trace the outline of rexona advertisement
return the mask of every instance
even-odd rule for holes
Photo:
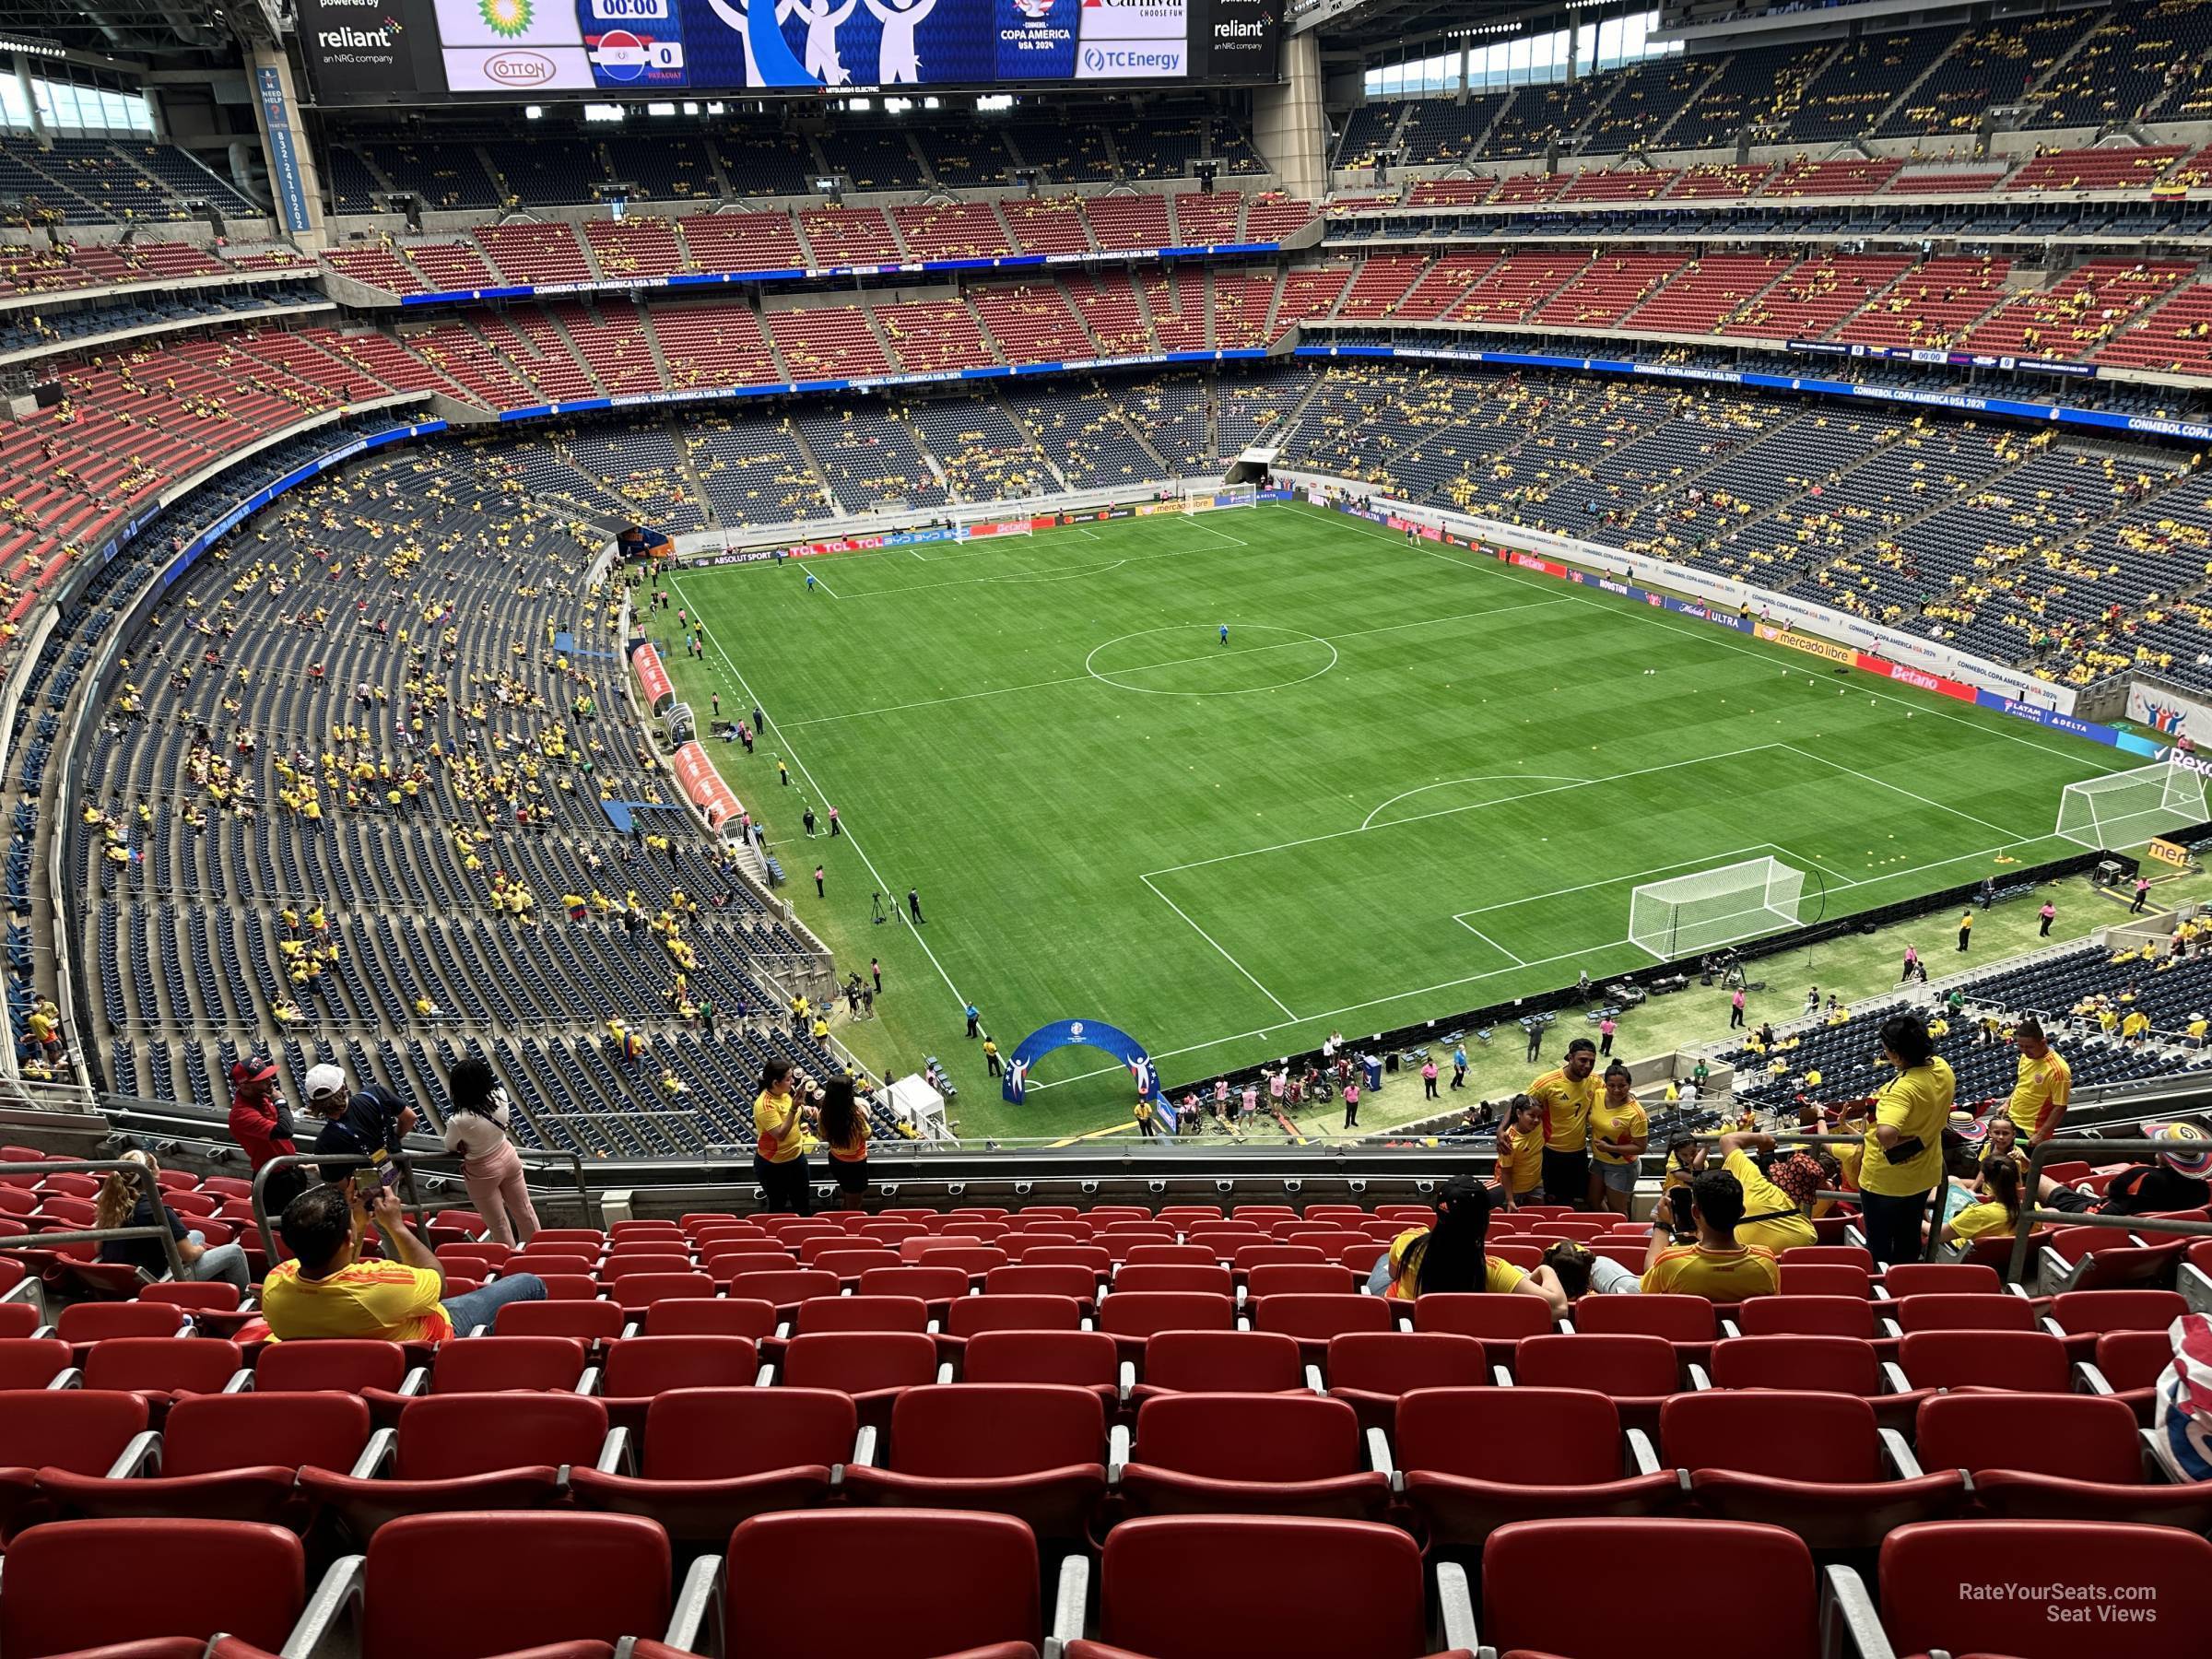
[[[918,86],[983,89],[1088,82],[1263,82],[1277,77],[1282,0],[300,0],[300,38],[319,102],[326,105],[423,102],[453,98],[700,94]]]

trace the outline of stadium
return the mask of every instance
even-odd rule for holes
[[[9,1041],[0,1070],[0,1659],[2195,1659],[2212,1625],[2212,12],[2190,0],[1941,5],[1650,0],[258,0],[236,9],[11,0],[0,42],[0,739]],[[1649,1587],[1591,1594],[1593,1551]]]

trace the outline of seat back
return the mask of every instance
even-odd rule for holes
[[[591,1342],[619,1336],[627,1322],[625,1311],[615,1302],[593,1300],[544,1300],[510,1303],[498,1311],[493,1323],[493,1335],[499,1337],[547,1336]]]
[[[778,1310],[773,1303],[757,1299],[733,1297],[707,1299],[679,1299],[656,1304],[650,1314],[651,1329],[655,1335],[737,1335],[760,1340],[775,1334]]]
[[[84,1361],[84,1386],[88,1390],[143,1390],[165,1392],[218,1393],[240,1368],[243,1359],[237,1344],[226,1340],[160,1337],[113,1337],[92,1344]]]
[[[811,1298],[798,1305],[794,1329],[800,1334],[831,1331],[855,1332],[924,1332],[929,1323],[927,1303],[913,1296],[858,1295]]]
[[[1094,1274],[1094,1282],[1112,1271],[1113,1258],[1105,1248],[1094,1244],[1038,1244],[1024,1252],[1022,1265],[1073,1265],[1084,1267]]]
[[[1415,1330],[1464,1335],[1496,1341],[1509,1341],[1551,1332],[1555,1324],[1548,1305],[1534,1297],[1467,1292],[1423,1294],[1413,1304]]]
[[[1021,1476],[1079,1465],[1102,1465],[1105,1460],[1105,1409],[1100,1395],[1089,1388],[1030,1383],[982,1384],[967,1382],[904,1390],[892,1409],[888,1466],[902,1474],[925,1477],[976,1479]]]
[[[794,1336],[787,1347],[782,1380],[790,1386],[832,1388],[853,1394],[933,1382],[937,1360],[935,1342],[926,1335],[911,1332],[828,1332]]]
[[[958,1299],[950,1304],[945,1327],[948,1335],[964,1338],[993,1330],[1078,1330],[1082,1320],[1081,1303],[1072,1295],[988,1294]]]
[[[2100,1335],[2095,1349],[2095,1367],[2116,1390],[2130,1390],[2153,1386],[2174,1359],[2171,1339],[2163,1332],[2117,1331]]]
[[[596,1460],[606,1431],[606,1409],[600,1400],[566,1393],[442,1394],[411,1401],[401,1413],[397,1431],[397,1475],[402,1479],[446,1479],[517,1468],[581,1465],[589,1468]]]
[[[1304,1244],[1269,1243],[1241,1244],[1233,1250],[1231,1260],[1234,1272],[1248,1274],[1261,1266],[1282,1265],[1333,1265],[1319,1249]]]
[[[366,1445],[371,1428],[368,1406],[361,1400],[331,1392],[191,1395],[176,1402],[164,1423],[161,1474],[166,1477],[186,1477],[254,1466],[349,1468]]]
[[[277,1526],[234,1522],[166,1519],[78,1520],[30,1527],[8,1544],[6,1594],[0,1596],[0,1650],[11,1655],[53,1654],[162,1638],[208,1639],[225,1631],[275,1651],[283,1644],[305,1604],[305,1554],[299,1537]],[[120,1593],[119,1578],[127,1578],[128,1593]]]
[[[1173,1394],[1147,1398],[1138,1410],[1133,1460],[1188,1475],[1220,1480],[1267,1482],[1316,1480],[1357,1473],[1361,1469],[1361,1438],[1355,1412],[1342,1401],[1299,1394]]]
[[[1647,1335],[1659,1336],[1673,1342],[1711,1342],[1717,1334],[1713,1304],[1703,1296],[1671,1294],[1585,1297],[1574,1307],[1573,1317],[1577,1331],[1593,1335]]]
[[[1288,1517],[1193,1516],[1133,1519],[1116,1526],[1107,1537],[1100,1573],[1100,1640],[1116,1649],[1168,1659],[1200,1659],[1216,1654],[1267,1654],[1269,1659],[1414,1659],[1428,1652],[1420,1553],[1408,1535],[1397,1528],[1370,1523]],[[1268,1593],[1256,1595],[1241,1575],[1211,1569],[1238,1559],[1267,1563]]]
[[[2049,1316],[2067,1334],[2164,1331],[2190,1310],[2184,1299],[2175,1291],[2137,1288],[2067,1292],[2053,1298]]]
[[[1071,1265],[1045,1265],[1026,1261],[992,1270],[984,1278],[983,1292],[986,1298],[1006,1294],[1065,1296],[1087,1303],[1095,1296],[1097,1281],[1090,1268]]]
[[[2212,1542],[2179,1527],[2053,1521],[1931,1522],[1896,1529],[1883,1540],[1877,1574],[1885,1628],[1899,1653],[1948,1651],[2044,1656],[2085,1652],[2101,1659],[2194,1659],[2204,1652],[2205,1631],[2212,1627]],[[2024,1563],[2054,1572],[2077,1598],[2068,1608],[2096,1613],[2086,1595],[2101,1591],[2105,1602],[2152,1617],[2102,1620],[2088,1628],[2051,1623],[2052,1603],[2041,1596],[1992,1597],[1984,1587],[2018,1582]],[[2155,1603],[2145,1600],[2146,1586],[2155,1587]]]
[[[2022,1332],[2041,1329],[2034,1306],[2023,1297],[1940,1293],[1910,1295],[1895,1301],[1886,1312],[1902,1333],[1954,1331]]]
[[[255,1362],[255,1390],[262,1393],[331,1390],[355,1394],[366,1389],[397,1390],[406,1374],[406,1353],[399,1343],[368,1339],[317,1339],[265,1344],[261,1349]]]
[[[1358,1292],[1361,1288],[1349,1269],[1338,1265],[1320,1262],[1309,1263],[1267,1262],[1252,1267],[1247,1275],[1248,1294],[1255,1299],[1289,1295],[1344,1294]],[[1260,1248],[1277,1249],[1284,1247],[1268,1246]]]
[[[818,1270],[791,1268],[736,1272],[728,1280],[728,1295],[733,1299],[765,1301],[778,1308],[794,1307],[809,1298],[837,1296],[840,1292],[840,1282],[835,1275]]]
[[[1735,1321],[1744,1335],[1826,1335],[1870,1340],[1877,1335],[1875,1303],[1861,1296],[1804,1295],[1787,1293],[1747,1300],[1735,1311]]]
[[[1288,1335],[1260,1332],[1177,1330],[1159,1333],[1146,1342],[1143,1376],[1147,1387],[1201,1393],[1262,1393],[1300,1387],[1303,1379],[1298,1343]]]
[[[0,1393],[0,1468],[57,1467],[83,1476],[104,1476],[133,1437],[148,1427],[147,1403],[135,1394],[41,1389]]]
[[[1514,1523],[1491,1534],[1484,1552],[1482,1635],[1500,1650],[1538,1649],[1584,1659],[1643,1659],[1653,1652],[1652,1606],[1641,1597],[1588,1594],[1586,1565],[1594,1560],[1633,1560],[1653,1583],[1685,1583],[1716,1559],[1729,1561],[1731,1607],[1714,1630],[1700,1630],[1695,1644],[1700,1659],[1815,1659],[1819,1652],[1817,1582],[1810,1552],[1795,1535],[1778,1527],[1707,1519],[1611,1518]]]
[[[1354,1293],[1295,1293],[1253,1299],[1253,1324],[1261,1330],[1283,1332],[1293,1336],[1321,1341],[1348,1332],[1388,1333],[1395,1328],[1392,1304],[1383,1298]]]
[[[709,1299],[718,1295],[717,1280],[704,1272],[654,1270],[624,1273],[609,1280],[609,1298],[627,1311],[650,1309],[673,1300]],[[835,1277],[825,1273],[818,1276],[836,1284]]]
[[[238,1286],[223,1281],[197,1282],[177,1282],[170,1281],[143,1286],[136,1299],[142,1302],[167,1305],[190,1310],[235,1311],[241,1306],[241,1297]]]
[[[0,1339],[0,1391],[43,1389],[73,1362],[73,1349],[59,1338],[36,1338],[26,1335]]]
[[[1476,1387],[1490,1382],[1482,1343],[1475,1338],[1441,1333],[1397,1332],[1347,1332],[1329,1338],[1325,1375],[1330,1387],[1399,1397],[1417,1389]]]
[[[641,1471],[650,1480],[731,1480],[789,1467],[829,1467],[850,1460],[856,1430],[856,1410],[851,1396],[834,1390],[782,1387],[760,1390],[750,1387],[677,1388],[655,1394],[647,1409]]]
[[[968,1295],[968,1275],[959,1268],[924,1265],[872,1266],[863,1273],[856,1287],[859,1297],[897,1297],[919,1299],[926,1303],[947,1301]]]
[[[1858,1484],[1882,1479],[1883,1468],[1874,1408],[1866,1400],[1843,1394],[1755,1390],[1696,1392],[1671,1396],[1660,1409],[1661,1458],[1678,1468],[1730,1470],[1811,1483]]]
[[[953,1268],[971,1277],[982,1276],[994,1267],[1006,1265],[1011,1259],[1005,1251],[990,1246],[964,1243],[938,1243],[924,1249],[919,1259],[919,1265]]]
[[[1937,1395],[1922,1401],[1916,1415],[1915,1448],[1924,1467],[2018,1471],[2067,1479],[2118,1485],[2137,1485],[2144,1479],[2137,1422],[2130,1406],[2117,1399],[2090,1395],[1970,1393]]]
[[[1421,1389],[1404,1395],[1398,1400],[1394,1444],[1400,1467],[1517,1486],[1577,1486],[1606,1483],[1620,1477],[1623,1460],[1618,1411],[1610,1397],[1592,1390],[1516,1386],[1510,1390],[1484,1388]]]
[[[1903,1263],[1890,1265],[1883,1275],[1883,1285],[1890,1299],[1899,1300],[1926,1295],[1959,1294],[2002,1295],[2004,1281],[1994,1267],[1972,1263]],[[1794,1260],[1799,1252],[1789,1252],[1788,1256]]]
[[[1233,1295],[1233,1277],[1230,1269],[1209,1260],[1206,1264],[1142,1265],[1133,1262],[1121,1267],[1114,1279],[1115,1295],[1154,1292],[1192,1292],[1225,1296]]]
[[[1779,1268],[1779,1291],[1783,1295],[1829,1296],[1849,1296],[1865,1300],[1871,1297],[1871,1276],[1854,1265],[1783,1262]]]
[[[1900,1346],[1899,1361],[1913,1388],[1955,1388],[1973,1386],[2061,1394],[2069,1391],[2069,1367],[2063,1339],[2043,1332],[1936,1330],[1906,1335]]]
[[[759,1368],[757,1347],[748,1337],[719,1335],[645,1335],[617,1341],[607,1350],[601,1383],[601,1394],[616,1399],[654,1396],[677,1389],[748,1387]]]
[[[1864,1247],[1840,1244],[1818,1244],[1791,1247],[1783,1251],[1778,1260],[1783,1266],[1795,1264],[1817,1265],[1844,1265],[1855,1266],[1871,1276],[1875,1272],[1876,1265],[1870,1252]]]
[[[1517,1383],[1531,1386],[1596,1389],[1617,1397],[1645,1397],[1672,1394],[1680,1383],[1680,1367],[1670,1341],[1650,1335],[1542,1335],[1524,1338],[1516,1345],[1513,1371]]]
[[[1710,1376],[1715,1386],[1724,1389],[1772,1389],[1821,1391],[1869,1396],[1880,1392],[1881,1381],[1877,1352],[1869,1340],[1847,1336],[1788,1334],[1750,1335],[1721,1341],[1712,1350]]]
[[[399,1518],[379,1528],[367,1551],[360,1659],[480,1659],[481,1655],[582,1641],[612,1644],[638,1631],[665,1630],[670,1612],[671,1556],[666,1534],[653,1521],[630,1515],[506,1512],[424,1514]],[[485,1594],[484,1584],[529,1585],[529,1594]],[[459,1560],[471,1563],[468,1573],[453,1570]]]
[[[147,1338],[175,1336],[185,1325],[184,1311],[169,1304],[138,1301],[101,1302],[76,1302],[61,1310],[54,1325],[57,1336],[75,1345],[130,1337]]]
[[[1235,1307],[1231,1295],[1171,1291],[1127,1291],[1111,1295],[1100,1302],[1096,1324],[1100,1331],[1116,1335],[1146,1338],[1162,1331],[1178,1330],[1228,1331],[1233,1328]]]
[[[440,1347],[430,1382],[435,1393],[485,1394],[514,1390],[571,1390],[578,1382],[585,1364],[585,1344],[579,1337],[559,1335],[512,1335],[492,1340],[452,1341]]]
[[[1118,1372],[1118,1353],[1113,1338],[1097,1331],[1000,1331],[981,1333],[970,1339],[961,1361],[961,1376],[966,1382],[1048,1382],[1088,1386],[1113,1385]]]
[[[921,1659],[1006,1642],[1041,1643],[1037,1545],[1029,1524],[1007,1515],[886,1508],[780,1512],[748,1519],[733,1535],[726,1556],[724,1652],[733,1654],[811,1654],[865,1652],[877,1659]],[[794,1563],[841,1563],[835,1600],[836,1621],[844,1630],[866,1633],[847,1641],[823,1635],[823,1606],[810,1596],[758,1594],[760,1585],[782,1582]],[[897,1571],[877,1571],[875,1564],[891,1562]]]

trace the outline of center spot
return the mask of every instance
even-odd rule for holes
[[[1219,637],[1219,624],[1182,624],[1129,633],[1096,646],[1086,658],[1085,670],[1092,677],[1123,689],[1158,695],[1192,696],[1236,695],[1281,689],[1326,674],[1338,662],[1336,649],[1325,640],[1298,629],[1230,621],[1226,643]]]

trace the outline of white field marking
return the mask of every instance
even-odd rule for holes
[[[1821,755],[1804,750],[1789,744],[1778,745],[1806,759],[1820,762],[1868,783],[1892,791],[1924,805],[1963,818],[2018,842],[2045,839],[2041,834],[2027,834],[2013,830],[1895,783],[1877,778]]]
[[[840,597],[834,590],[814,571],[809,570],[806,573],[810,582],[817,584],[833,599]]]
[[[1247,547],[1251,545],[1241,538],[1230,535],[1198,520],[1186,512],[1184,522],[1192,527],[1199,529],[1239,546]]]
[[[910,547],[907,549],[917,561],[928,562],[917,548]]]
[[[1461,925],[1516,966],[1524,967],[1527,965],[1522,959],[1480,930],[1476,928],[1463,919],[1455,917]]]
[[[1077,579],[1081,577],[1104,573],[1122,567],[1128,562],[1124,558],[1101,566],[1080,568],[1062,573],[1040,572],[1018,572],[986,580],[1006,583],[1030,582],[1041,583]]]
[[[1233,956],[1171,899],[1158,888],[1147,877],[1144,884],[1180,917],[1208,945],[1289,1019],[1295,1021],[1298,1018],[1291,1009],[1271,992]]]
[[[886,882],[860,843],[849,821],[844,825],[845,838],[870,873],[877,889],[894,897],[893,913],[903,916],[894,888]],[[967,1007],[967,1003],[920,929],[909,920],[907,925],[959,1007]],[[717,637],[712,642],[741,690],[758,706],[761,706],[758,696]],[[817,799],[827,803],[830,798],[818,782],[793,744],[786,740],[781,744],[814,792]],[[679,593],[684,592],[681,578],[671,578],[671,585]],[[685,594],[688,607],[692,603]]]
[[[1566,775],[1551,774],[1478,774],[1466,777],[1445,780],[1403,792],[1387,799],[1373,809],[1362,822],[1360,829],[1367,829],[1384,809],[1399,801],[1421,794],[1459,784],[1479,782],[1572,782],[1578,781]]]
[[[1790,746],[1780,744],[1762,744],[1660,765],[1590,778],[1512,795],[1394,819],[1374,828],[1383,830],[1486,808],[1491,806],[1682,768],[1707,764]],[[1145,873],[1145,877],[1167,875],[1368,832],[1365,825],[1210,857]]]
[[[1260,630],[1293,633],[1295,637],[1273,646],[1240,648],[1227,654],[1253,654],[1298,643],[1322,643],[1330,653],[1330,663],[1291,680],[1276,685],[1232,688],[1216,691],[1192,691],[1147,688],[1116,681],[1108,677],[1114,672],[1140,673],[1154,668],[1175,665],[1177,662],[1221,660],[1222,653],[1100,673],[1089,665],[1099,653],[1122,641],[1158,633],[1178,631],[1187,624],[1138,631],[1104,641],[1093,648],[1085,659],[1086,676],[1115,688],[1145,694],[1194,697],[1244,695],[1287,688],[1322,677],[1337,665],[1340,656],[1335,646],[1320,637],[1266,624],[1241,623],[1237,625]]]
[[[782,722],[786,727],[798,727],[909,711],[960,701],[1096,680],[1098,676],[1087,673],[1035,682],[849,712]],[[1325,643],[1394,631],[1482,618],[1571,602],[1561,597],[1525,604],[1487,607],[1444,616],[1376,627],[1323,638]],[[1143,665],[1145,670],[1213,660],[1218,655],[1218,652]],[[1309,641],[1299,640],[1279,642],[1276,645],[1241,647],[1240,652],[1254,653],[1273,650]],[[1190,626],[1204,632],[1206,625],[1194,623]],[[951,583],[924,585],[959,585]]]
[[[1033,571],[1014,571],[982,576],[912,584],[900,583],[855,593],[855,598],[893,597],[952,586],[1013,582],[1099,572],[1103,568],[1096,564],[1072,563],[1041,567]],[[1123,564],[1178,557],[1186,551],[1178,549],[1147,555],[1135,555],[1116,562]],[[924,562],[956,562],[954,559],[941,559]]]
[[[1899,696],[1854,685],[1853,690],[1864,689],[1876,700],[1957,724],[2078,763],[2087,763],[2097,774],[2132,769],[2123,766],[2106,767],[2088,755],[2039,741],[2006,728],[2004,724],[1985,725],[1936,707],[1922,708]],[[1637,617],[1664,629],[1773,665],[1776,659],[1721,636],[1719,630],[1709,627],[1685,626],[1667,620],[1669,614],[1648,606],[1626,606],[1618,613]],[[1475,560],[1460,559],[1417,542],[1410,548],[1465,569],[1490,571],[1524,587],[1551,586],[1551,579],[1523,576],[1503,560]],[[1327,509],[1309,508],[1307,516],[1321,514],[1344,521],[1344,528],[1378,536],[1396,546],[1407,547],[1399,536]],[[1574,602],[1613,611],[1618,607],[1579,591],[1568,596]]]
[[[1095,541],[1100,539],[1091,531],[1081,525],[1068,526],[1078,534]]]
[[[1858,880],[1830,866],[1794,852],[1780,843],[1769,843],[1774,852],[1783,855],[1783,862],[1803,865],[1809,869],[1815,870],[1846,886],[1858,885]]]

